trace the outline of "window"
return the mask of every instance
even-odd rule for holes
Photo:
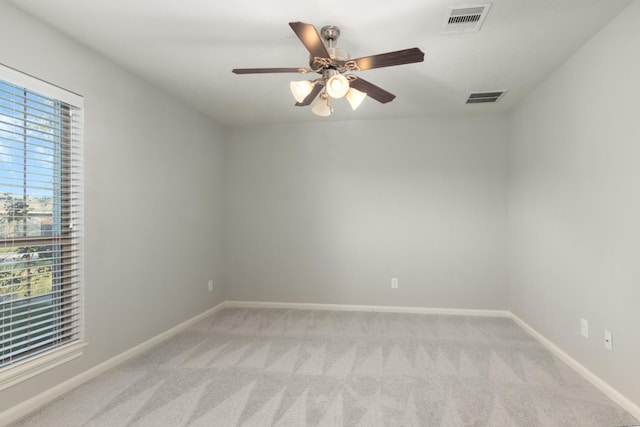
[[[79,355],[82,345],[82,187],[80,134],[82,122],[82,98],[58,88],[0,65],[0,390]]]

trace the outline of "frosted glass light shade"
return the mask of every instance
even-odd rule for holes
[[[327,96],[323,94],[317,98],[312,107],[312,112],[319,116],[329,116],[331,113],[331,108],[329,104]]]
[[[304,81],[291,81],[290,86],[291,91],[293,95],[297,102],[303,102],[306,97],[312,92],[314,86],[312,82],[306,80]]]
[[[338,74],[331,77],[327,82],[326,90],[329,95],[334,98],[340,98],[344,97],[349,90],[349,81],[343,76]]]
[[[367,94],[353,88],[350,88],[346,95],[346,98],[352,108],[352,110],[356,110],[367,96]]]

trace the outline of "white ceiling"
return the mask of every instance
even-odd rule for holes
[[[441,35],[443,21],[449,7],[484,3],[464,0],[399,0],[375,4],[370,0],[354,0],[336,3],[304,0],[251,1],[189,0],[9,0],[16,6],[65,33],[184,101],[223,125],[412,117],[420,116],[501,113],[509,111],[537,84],[629,4],[632,0],[495,0],[480,32],[471,34]],[[295,107],[289,88],[289,81],[304,79],[295,74],[234,75],[231,68],[272,67],[303,67],[308,65],[308,53],[288,25],[292,21],[308,22],[316,26],[335,25],[342,29],[338,46],[349,52],[353,58],[418,46],[426,54],[424,62],[359,72],[360,76],[398,96],[392,103],[382,104],[368,98],[354,113],[344,99],[333,102],[335,113],[329,118],[316,117],[307,107]],[[510,90],[496,105],[466,105],[465,101],[471,91],[490,91],[500,89]]]

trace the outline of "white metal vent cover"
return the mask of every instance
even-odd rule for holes
[[[498,90],[500,91],[482,92],[472,92],[467,99],[466,104],[492,103],[498,102],[504,95],[508,90]]]
[[[458,6],[449,8],[445,16],[443,27],[441,34],[456,34],[478,32],[480,29],[484,21],[491,6],[491,3],[486,3],[470,6]]]

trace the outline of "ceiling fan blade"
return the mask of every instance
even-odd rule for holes
[[[350,87],[365,93],[372,98],[381,103],[386,103],[392,101],[396,96],[373,84],[359,77],[356,78],[356,79],[350,82]]]
[[[359,70],[365,70],[384,67],[406,64],[420,62],[424,61],[424,54],[419,48],[411,48],[402,50],[396,51],[375,55],[359,58],[348,61],[349,62],[354,62]]]
[[[319,84],[315,84],[313,89],[311,93],[301,102],[296,102],[295,106],[305,106],[310,105],[317,96],[322,90],[323,89],[323,85]]]
[[[237,68],[232,70],[233,73],[238,74],[251,74],[274,73],[306,73],[312,71],[308,68]]]
[[[331,58],[317,30],[313,25],[301,22],[290,22],[289,24],[303,44],[314,58]]]

